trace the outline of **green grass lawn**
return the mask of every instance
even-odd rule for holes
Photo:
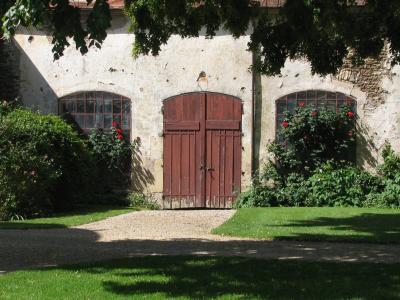
[[[367,263],[363,264],[346,264],[319,262],[273,261],[244,258],[228,258],[162,257],[154,257],[134,258],[84,265],[38,270],[13,272],[0,277],[0,299],[147,299],[164,299],[168,298],[191,299],[355,299],[400,299],[400,265],[391,265]]]
[[[256,238],[269,239],[288,239],[318,241],[334,241],[384,243],[400,243],[400,210],[382,209],[354,208],[251,208],[247,209],[239,209],[232,218],[213,231],[214,233],[224,235]]]
[[[82,208],[66,213],[59,214],[46,218],[40,218],[18,221],[0,222],[0,229],[27,229],[59,228],[75,226],[89,223],[102,220],[111,217],[135,211],[138,209],[113,206],[90,206]]]

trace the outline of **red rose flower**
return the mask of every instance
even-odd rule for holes
[[[281,123],[282,127],[287,128],[289,126],[289,122],[285,121],[284,121]]]
[[[355,115],[353,112],[349,111],[347,114],[348,118],[353,119]]]
[[[118,135],[117,138],[117,139],[121,141],[125,138],[121,135]]]
[[[312,111],[314,112],[311,112],[311,116],[315,118],[316,116],[317,118],[318,113],[316,111]]]
[[[300,101],[302,102],[299,102],[298,106],[299,104],[299,107],[304,107],[305,106],[305,102],[304,101]]]
[[[117,134],[122,135],[123,131],[120,129],[118,128],[115,130]]]
[[[114,121],[112,123],[112,127],[118,127],[119,126],[118,122]]]

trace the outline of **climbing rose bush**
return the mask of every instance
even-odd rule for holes
[[[346,204],[350,204],[343,199],[351,195],[359,195],[364,189],[348,192],[339,186],[361,176],[360,182],[373,182],[373,180],[365,180],[368,176],[354,167],[355,154],[356,116],[350,107],[344,106],[337,112],[321,106],[317,111],[314,107],[306,106],[304,102],[299,102],[299,106],[292,112],[286,112],[285,117],[279,125],[277,139],[267,147],[271,158],[267,162],[258,177],[254,178],[253,187],[246,192],[242,194],[236,205],[240,207],[259,206],[303,206],[326,205],[330,206]],[[351,203],[357,205],[366,198],[361,196]],[[326,182],[322,189],[318,189],[318,181]],[[336,176],[347,176],[342,180],[335,180]],[[344,172],[335,172],[343,168]]]
[[[312,173],[318,166],[330,160],[351,162],[355,160],[355,114],[351,111],[349,107],[345,106],[338,112],[321,107],[318,111],[309,106],[302,106],[300,102],[300,106],[293,112],[287,112],[284,120],[279,124],[277,140],[267,147],[274,159],[268,163],[275,167],[277,173],[284,178],[293,173],[298,173],[306,177]]]
[[[128,188],[130,180],[132,159],[132,155],[139,146],[139,140],[135,140],[132,144],[130,142],[124,135],[119,123],[113,121],[112,126],[111,133],[107,133],[100,129],[93,132],[89,137],[89,143],[97,170],[97,180],[98,186],[97,191],[103,193],[110,193],[116,190],[123,190]]]

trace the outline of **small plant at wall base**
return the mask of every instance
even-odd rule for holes
[[[152,210],[156,210],[160,209],[160,206],[155,199],[154,200],[151,196],[147,196],[142,193],[137,192],[133,192],[128,195],[127,200],[128,207],[141,208]]]
[[[400,155],[396,154],[391,148],[390,144],[386,144],[382,154],[384,160],[383,164],[378,167],[378,173],[381,177],[383,181],[383,191],[379,193],[375,192],[368,195],[367,200],[366,206],[377,207],[400,207]]]

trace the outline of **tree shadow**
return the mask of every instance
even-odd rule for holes
[[[400,243],[400,216],[396,214],[362,213],[364,214],[350,217],[321,217],[309,220],[296,220],[287,224],[273,225],[267,225],[271,227],[282,227],[293,228],[288,236],[283,235],[275,237],[277,239],[288,239],[314,241],[339,241],[377,243]],[[308,232],[315,227],[315,233]],[[333,233],[320,233],[316,231],[326,232],[330,231]]]
[[[138,192],[144,192],[147,187],[155,183],[155,179],[153,175],[149,169],[145,168],[142,158],[142,153],[140,148],[141,144],[139,141],[132,154],[131,169],[131,190]]]
[[[371,168],[376,168],[378,164],[378,158],[373,155],[373,154],[378,152],[377,146],[375,144],[373,140],[369,135],[371,131],[366,125],[362,123],[357,123],[356,151],[356,155],[357,165],[362,166],[368,166]]]
[[[106,262],[59,267],[49,269],[50,274],[57,274],[57,282],[68,279],[68,283],[63,285],[63,293],[69,294],[78,286],[84,283],[96,288],[85,290],[83,287],[80,291],[80,296],[92,298],[100,297],[109,298],[151,299],[175,298],[186,299],[214,299],[218,298],[231,299],[399,299],[400,292],[399,264],[387,265],[366,263],[362,264],[343,264],[323,262],[304,262],[269,260],[263,260],[251,258],[175,256],[170,257],[162,256],[154,256],[113,260]],[[51,277],[45,276],[43,269],[40,276],[35,279],[34,289],[41,289],[45,286],[47,291],[51,291],[57,288]],[[30,287],[29,282],[24,288]]]
[[[117,276],[117,280],[106,280],[101,283],[106,291],[116,295],[149,297],[156,295],[163,297],[181,297],[193,299],[214,298],[222,297],[233,298],[280,299],[334,299],[355,298],[370,299],[398,297],[400,292],[398,269],[399,265],[386,266],[369,264],[355,266],[351,265],[327,263],[269,261],[244,258],[224,258],[156,257],[116,261],[103,267],[105,273],[113,273]],[[382,284],[386,289],[376,288]]]
[[[13,101],[18,98],[18,95],[20,80],[19,68],[20,56],[17,49],[15,45],[12,41],[6,41],[0,38],[0,100],[2,101],[6,100],[9,101]]]
[[[123,235],[110,240],[101,236],[111,229],[107,224],[100,224],[89,230],[81,228],[74,228],[39,230],[0,230],[0,273],[27,269],[57,266],[48,270],[68,271],[67,279],[72,289],[83,282],[96,285],[103,296],[137,298],[169,298],[173,297],[192,298],[248,298],[271,299],[345,299],[350,298],[373,299],[391,299],[400,297],[400,282],[399,245],[379,245],[332,243],[307,243],[284,241],[246,240],[212,240],[195,238],[145,239],[136,238],[126,239]],[[398,234],[400,230],[395,216],[365,214],[354,218],[322,218],[301,222],[293,222],[292,226],[330,226],[340,228],[346,228],[378,234],[379,230],[368,228],[383,224]],[[45,286],[51,290],[54,282],[44,282],[40,275],[35,282],[33,288],[40,289]],[[24,272],[29,277],[36,273]],[[347,264],[337,262],[358,262]],[[130,230],[128,226],[124,230]]]
[[[37,229],[41,229],[66,228],[66,226],[61,224],[53,223],[32,223],[20,221],[16,222],[1,222],[0,220],[0,230],[22,230]]]
[[[0,230],[19,230],[42,229],[46,229],[67,228],[68,226],[64,224],[65,220],[56,218],[66,218],[70,217],[75,219],[76,218],[87,216],[91,216],[95,213],[97,214],[106,213],[111,210],[122,209],[126,207],[113,205],[114,206],[106,205],[79,205],[68,211],[54,213],[47,216],[40,217],[36,218],[32,218],[28,220],[0,221]],[[139,209],[129,208],[132,212]],[[93,219],[92,217],[88,222]]]

